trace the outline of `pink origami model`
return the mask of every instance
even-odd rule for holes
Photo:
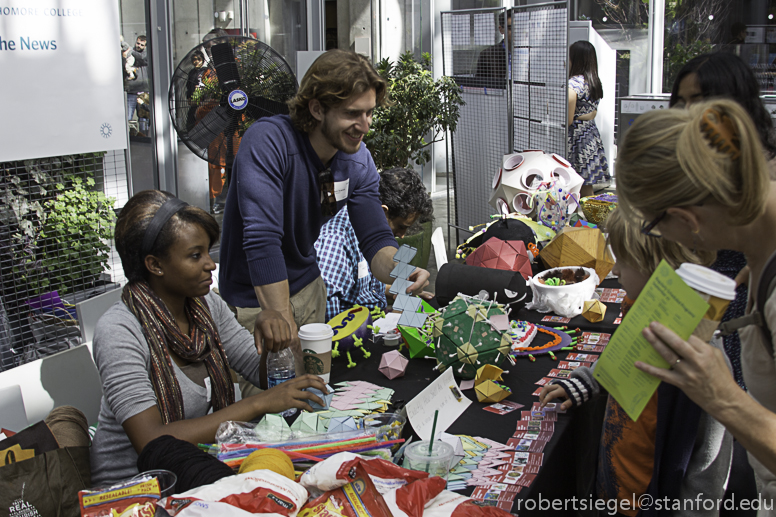
[[[397,349],[383,354],[378,370],[391,380],[404,375],[408,364],[408,359],[401,354]]]
[[[493,237],[486,241],[471,254],[467,256],[466,261],[467,265],[520,272],[526,280],[532,276],[531,264],[528,255],[524,242],[516,240],[514,241],[506,241]]]

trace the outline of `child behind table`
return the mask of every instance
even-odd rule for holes
[[[608,397],[600,444],[596,478],[596,496],[601,499],[618,501],[617,512],[634,517],[640,509],[632,505],[645,493],[654,497],[691,498],[703,491],[705,499],[723,498],[732,455],[732,438],[717,421],[712,419],[678,389],[662,382],[636,422],[632,421],[612,396]],[[642,234],[638,227],[625,219],[618,209],[607,218],[608,241],[617,260],[613,272],[628,295],[622,305],[624,313],[639,294],[663,258],[675,269],[684,261],[708,265],[715,259],[712,253],[695,254],[680,244]],[[593,377],[593,368],[580,367],[572,372],[569,379],[558,379],[543,388],[540,398],[542,405],[556,398],[565,399],[561,409],[577,406],[606,392]],[[696,512],[692,515],[718,515],[717,510]],[[645,508],[641,516],[655,510]],[[653,476],[653,472],[660,472],[660,476]]]

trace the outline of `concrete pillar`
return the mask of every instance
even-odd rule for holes
[[[356,38],[369,38],[371,50],[375,48],[375,42],[373,36],[373,0],[337,0],[338,49],[347,49],[355,51],[355,42]],[[366,56],[371,59],[375,57],[373,51],[371,56]]]

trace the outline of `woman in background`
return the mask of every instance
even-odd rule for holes
[[[598,75],[597,57],[594,46],[586,41],[577,41],[569,48],[568,113],[570,162],[578,174],[585,179],[580,193],[583,197],[593,195],[593,185],[611,180],[600,134],[594,120],[599,102],[603,95],[603,90]]]
[[[736,55],[724,51],[699,55],[687,62],[678,73],[673,85],[670,102],[670,107],[687,107],[702,100],[717,97],[731,98],[744,108],[751,118],[759,135],[773,179],[776,165],[776,141],[772,120],[760,97],[760,90],[758,82],[749,66]],[[722,320],[724,322],[743,316],[746,308],[748,271],[743,253],[730,250],[719,250],[717,260],[711,268],[737,281],[736,298],[729,306]],[[724,348],[733,366],[734,377],[741,388],[746,388],[741,371],[740,351],[741,343],[737,332],[724,337]]]

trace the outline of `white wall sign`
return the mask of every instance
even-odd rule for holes
[[[114,1],[74,0],[0,0],[0,100],[0,162],[88,152],[94,152],[126,148],[127,123],[124,101],[119,38],[118,3]]]

